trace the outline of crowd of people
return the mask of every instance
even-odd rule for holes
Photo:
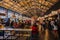
[[[44,33],[47,28],[48,30],[48,31],[52,33],[54,36],[54,40],[58,40],[60,37],[60,19],[57,18],[57,15],[56,15],[52,17],[51,18],[53,19],[49,19],[49,17],[44,19],[43,21],[43,19],[39,19],[39,20],[34,19],[34,21],[32,20],[27,20],[19,21],[21,20],[17,21],[19,22],[11,21],[9,18],[8,21],[4,22],[4,20],[1,20],[0,23],[0,28],[2,23],[2,26],[4,23],[4,27],[19,28],[23,28],[24,29],[25,28],[32,29],[31,36],[31,38],[29,39],[34,40],[39,40],[39,36],[42,36],[40,35],[43,31]]]
[[[30,28],[28,27],[32,24],[31,23],[30,21],[32,20],[22,20],[24,21],[18,20],[18,22],[17,22],[13,20],[7,19],[9,20],[5,21],[1,19],[0,25],[1,24],[5,26],[3,27],[7,27],[10,28],[8,27],[13,28]]]
[[[46,34],[46,30],[49,30],[47,31],[49,34],[50,35],[53,34],[54,36],[53,35],[54,39],[52,40],[59,40],[60,36],[60,19],[57,18],[57,15],[53,16],[55,17],[51,17],[51,19],[45,18],[45,20],[41,19],[39,19],[43,21],[35,21],[35,22],[32,26],[32,38],[36,37],[34,38],[36,39],[33,39],[31,40],[38,40],[36,38],[37,38],[37,35],[39,39],[39,34],[41,38],[42,34],[41,36],[42,32],[45,32]],[[48,40],[50,39],[49,38],[51,39],[50,40],[53,38],[50,37],[48,35]],[[50,33],[51,33],[52,34],[50,34]],[[34,37],[33,37],[33,36],[34,36]]]

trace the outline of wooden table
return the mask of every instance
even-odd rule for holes
[[[32,31],[32,29],[20,29],[8,28],[4,28],[0,29],[0,30],[5,31],[13,31],[11,30],[16,31]]]
[[[33,30],[31,29],[21,29],[9,28],[3,28],[1,29],[0,30],[3,31],[17,31],[21,33],[22,32],[29,32],[30,35],[30,32]]]

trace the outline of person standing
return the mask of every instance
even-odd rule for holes
[[[53,27],[53,34],[55,38],[55,40],[58,40],[58,30],[57,26],[56,26],[54,21],[52,19],[51,24]]]
[[[14,21],[11,21],[10,25],[13,29],[13,25]]]
[[[31,35],[31,39],[29,40],[39,40],[39,34],[38,27],[35,22],[31,28],[32,30]]]

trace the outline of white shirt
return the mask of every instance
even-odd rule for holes
[[[55,24],[54,26],[54,21],[51,21],[51,25],[54,27],[53,30],[58,30],[57,26]]]

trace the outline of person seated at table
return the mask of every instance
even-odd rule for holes
[[[16,28],[20,28],[20,22],[17,22],[17,24]]]
[[[14,22],[15,21],[11,21],[10,25],[13,29],[14,27],[13,26]]]
[[[4,31],[2,31],[0,30],[0,36],[4,36]],[[0,29],[1,29],[5,27],[0,23]]]
[[[17,26],[17,22],[14,22],[13,25],[14,28],[18,27]]]
[[[0,23],[0,29],[5,27]]]

